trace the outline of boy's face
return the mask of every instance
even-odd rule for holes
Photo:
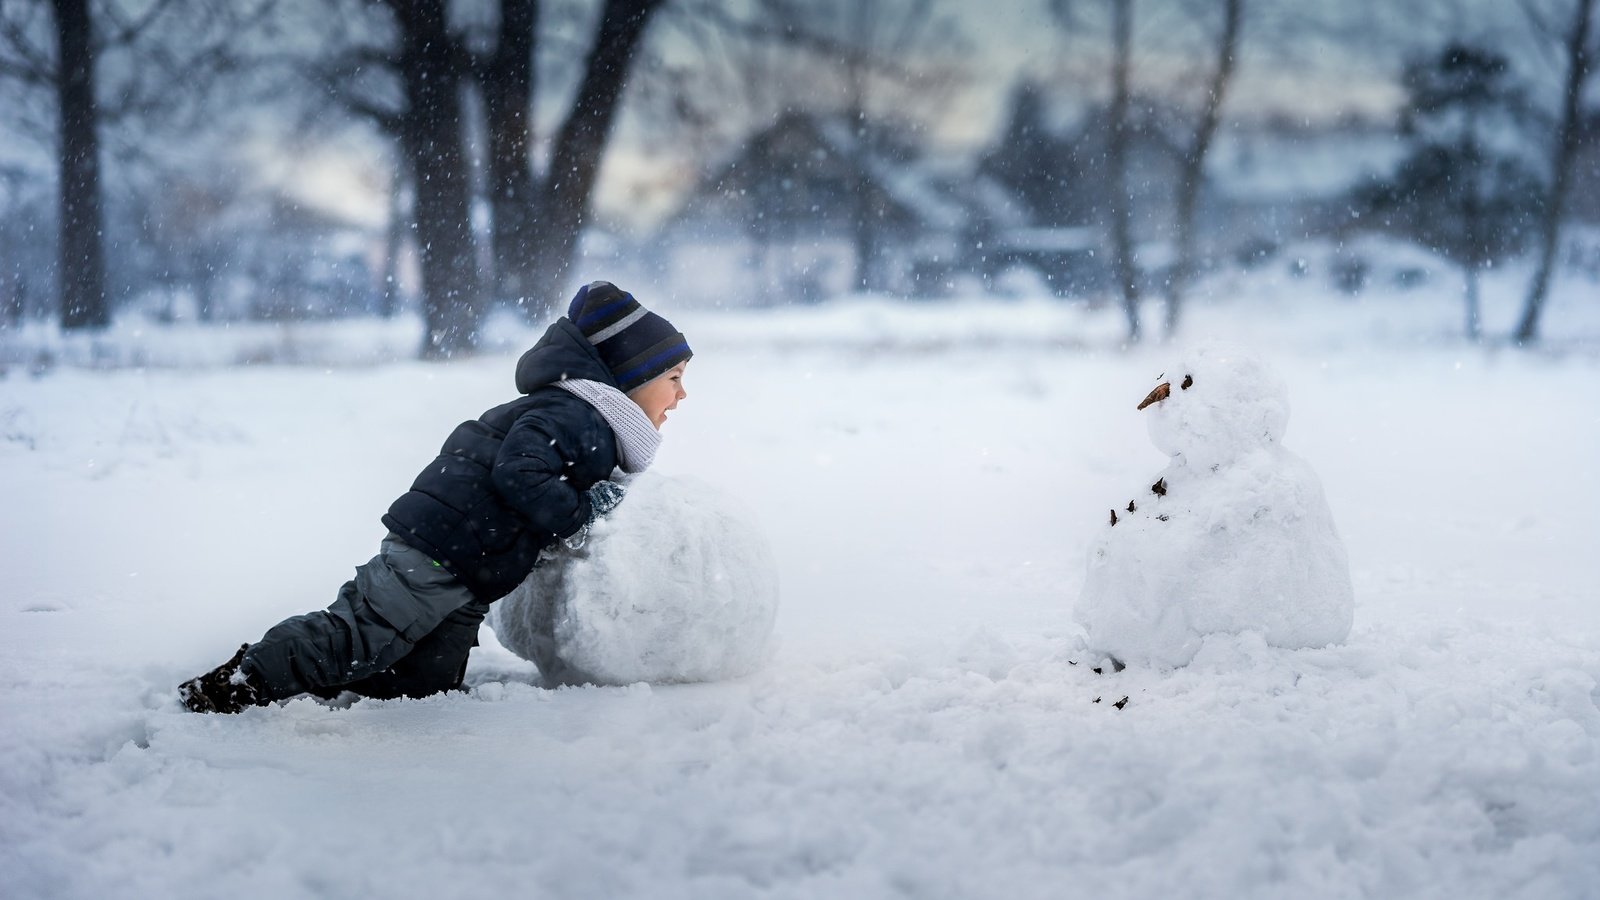
[[[686,398],[687,394],[683,387],[683,378],[688,362],[684,362],[630,392],[629,396],[638,404],[658,430],[665,421],[667,411],[675,409],[679,401]]]

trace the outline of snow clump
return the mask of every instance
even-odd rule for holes
[[[1281,445],[1290,410],[1284,382],[1263,362],[1228,344],[1210,343],[1194,349],[1166,369],[1143,409],[1152,442],[1172,459],[1167,467],[1110,514],[1106,528],[1090,548],[1085,583],[1075,612],[1091,648],[1131,664],[1173,668],[1191,662],[1206,635],[1258,632],[1269,645],[1286,648],[1315,647],[1344,641],[1353,622],[1353,595],[1347,557],[1317,476],[1307,463]]]
[[[585,546],[575,552],[559,547],[516,590],[493,605],[488,620],[498,639],[511,651],[534,662],[547,680],[555,683],[612,685],[712,681],[748,674],[767,660],[779,597],[776,563],[766,540],[749,516],[726,494],[699,480],[646,473],[630,480],[624,502],[594,524]]]

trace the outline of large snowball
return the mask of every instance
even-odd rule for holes
[[[560,552],[534,571],[516,591],[494,604],[488,620],[502,645],[537,664],[544,676],[556,683],[624,684],[709,681],[739,676],[758,668],[766,659],[778,605],[778,581],[772,552],[753,520],[722,492],[699,480],[647,473],[631,480],[624,502],[595,524],[584,549]]]
[[[1353,596],[1347,559],[1319,480],[1309,465],[1279,444],[1287,419],[1287,398],[1280,379],[1261,362],[1238,351],[1209,348],[1177,360],[1162,377],[1173,386],[1170,396],[1139,414],[1158,416],[1150,425],[1152,440],[1172,457],[1170,465],[1118,504],[1116,525],[1107,524],[1090,549],[1085,584],[1075,612],[1092,647],[1132,664],[1172,667],[1188,663],[1207,634],[1258,631],[1269,644],[1286,648],[1320,646],[1345,640],[1353,622]],[[1179,388],[1186,374],[1193,380],[1188,390]]]

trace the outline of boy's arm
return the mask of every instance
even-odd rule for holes
[[[579,529],[590,517],[590,503],[585,493],[578,490],[565,476],[568,464],[562,452],[564,443],[570,449],[573,441],[559,423],[539,410],[533,410],[520,416],[507,433],[496,459],[491,476],[497,491],[526,519],[534,526],[562,538],[568,537]]]

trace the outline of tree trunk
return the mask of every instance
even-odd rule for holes
[[[1459,217],[1463,233],[1461,264],[1465,275],[1465,335],[1469,341],[1478,342],[1481,337],[1481,307],[1479,285],[1480,271],[1489,264],[1490,258],[1482,236],[1485,232],[1482,191],[1484,187],[1486,160],[1478,145],[1477,109],[1469,107],[1465,112],[1465,133],[1464,156],[1470,162],[1465,171],[1451,180],[1460,197]]]
[[[855,260],[854,285],[858,291],[875,292],[884,288],[883,231],[886,200],[880,185],[875,184],[871,168],[878,152],[879,136],[877,123],[868,113],[872,83],[870,76],[874,56],[887,51],[874,37],[881,30],[880,26],[894,24],[885,21],[880,9],[875,17],[873,3],[857,2],[851,12],[852,20],[851,29],[863,47],[847,52],[845,63],[850,94],[850,126],[855,135],[854,158],[851,162],[853,189],[852,243]],[[904,25],[908,30],[912,23],[908,21]]]
[[[21,251],[14,251],[11,245],[12,237],[7,229],[0,228],[0,329],[18,327],[22,321],[24,312],[24,300],[22,294],[22,279],[20,269],[20,261],[13,261],[13,252],[20,259]]]
[[[406,211],[402,203],[403,180],[397,171],[392,180],[389,199],[388,222],[386,231],[379,313],[382,318],[391,319],[398,313],[400,305],[399,266],[407,223]]]
[[[408,106],[402,143],[410,157],[415,189],[414,215],[421,266],[423,308],[427,328],[422,353],[427,358],[446,358],[475,349],[480,311],[480,278],[470,217],[470,195],[461,136],[461,58],[447,29],[444,0],[406,0],[398,18],[402,24],[404,45],[402,66]]]
[[[855,264],[853,283],[856,290],[869,292],[879,289],[879,280],[876,275],[879,262],[878,256],[880,252],[877,240],[874,204],[871,199],[872,187],[866,184],[864,178],[858,176],[852,226],[852,248]]]
[[[24,298],[22,292],[23,285],[20,273],[4,257],[0,257],[0,327],[9,328],[17,327],[22,323],[24,312]]]
[[[535,270],[540,299],[535,312],[548,315],[554,308],[554,299],[544,299],[566,282],[581,231],[587,220],[591,196],[623,88],[648,21],[664,0],[606,0],[594,45],[587,60],[585,73],[571,110],[556,139],[539,206],[539,232],[535,237]]]
[[[58,89],[60,132],[59,164],[60,222],[59,237],[61,324],[64,329],[103,328],[109,324],[110,314],[106,287],[102,236],[103,222],[94,70],[95,62],[87,0],[53,0],[58,38]]]
[[[195,261],[192,281],[195,292],[197,320],[202,323],[209,323],[215,319],[216,309],[216,287],[217,275],[216,262],[222,258],[221,248],[213,246],[204,246]]]
[[[1128,322],[1128,343],[1136,343],[1140,340],[1139,305],[1140,288],[1134,258],[1131,199],[1128,166],[1130,88],[1129,84],[1134,0],[1113,0],[1114,22],[1113,95],[1110,109],[1109,140],[1107,158],[1112,186],[1111,225],[1113,264]]]
[[[1587,39],[1595,0],[1577,0],[1575,18],[1568,36],[1567,52],[1568,68],[1557,142],[1552,163],[1552,179],[1540,222],[1538,258],[1535,273],[1527,294],[1523,314],[1515,333],[1515,342],[1525,345],[1537,341],[1539,321],[1547,295],[1559,244],[1560,226],[1564,211],[1567,190],[1579,142],[1580,102],[1588,75],[1589,61]]]
[[[1481,321],[1480,270],[1478,264],[1470,263],[1465,268],[1466,283],[1465,296],[1465,329],[1467,338],[1475,342],[1481,339],[1482,330]]]
[[[489,142],[488,172],[492,229],[491,236],[497,299],[524,308],[541,308],[549,302],[549,288],[537,284],[535,268],[535,232],[539,216],[537,194],[529,151],[536,80],[533,58],[537,40],[538,0],[502,0],[496,53],[480,70]]]
[[[854,76],[858,96],[849,116],[856,138],[853,159],[849,161],[852,181],[852,247],[855,263],[853,285],[857,291],[874,291],[881,288],[881,280],[877,274],[881,267],[880,253],[881,203],[876,186],[870,182],[868,175],[875,148],[872,126],[863,108],[863,76]]]
[[[1223,28],[1219,40],[1218,64],[1209,84],[1205,105],[1190,147],[1183,161],[1176,207],[1177,244],[1175,261],[1166,286],[1166,317],[1164,335],[1169,340],[1175,337],[1179,324],[1182,304],[1186,290],[1195,273],[1194,228],[1197,202],[1204,179],[1204,164],[1220,120],[1220,110],[1235,68],[1235,54],[1241,28],[1243,0],[1225,0]]]

